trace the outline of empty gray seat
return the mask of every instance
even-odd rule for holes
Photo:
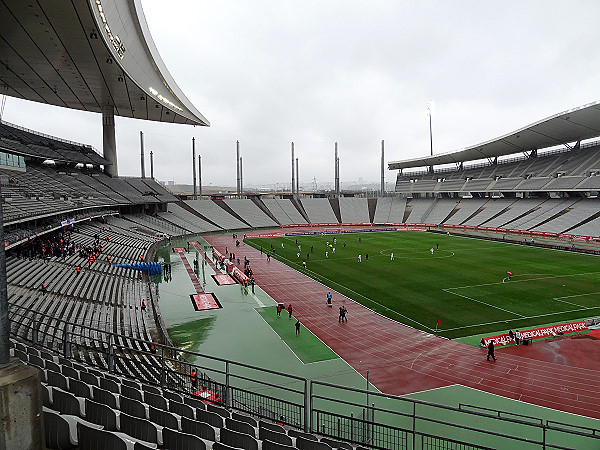
[[[117,398],[114,393],[105,390],[94,386],[92,390],[93,396],[93,400],[100,403],[107,405],[115,409],[117,408]]]
[[[57,413],[53,411],[44,410],[44,426],[46,445],[49,449],[58,449],[65,450],[77,448],[78,444],[76,430],[74,436],[69,422]]]
[[[170,401],[174,401],[179,403],[183,403],[183,398],[180,394],[173,392],[165,390],[163,393],[164,398],[168,399]]]
[[[81,371],[80,369],[79,379],[84,382],[92,386],[96,386],[99,387],[99,379],[97,376],[86,371]]]
[[[101,388],[114,393],[119,394],[120,392],[120,384],[115,381],[111,379],[103,377],[100,377],[99,382],[100,380],[100,384],[99,384]]]
[[[136,417],[122,413],[120,416],[120,431],[128,435],[141,440],[154,443],[161,444],[159,437],[159,433],[155,424],[146,419]]]
[[[15,348],[14,351],[14,356],[18,358],[23,362],[27,363],[28,361],[28,355],[24,352],[20,350]]]
[[[253,418],[247,415],[238,413],[232,411],[231,416],[231,418],[240,421],[245,422],[251,425],[255,428],[259,427],[257,421]]]
[[[61,367],[61,366],[53,361],[45,359],[45,368],[56,372],[62,372]]]
[[[80,404],[78,400],[73,394],[69,393],[57,388],[53,388],[52,393],[52,408],[62,414],[67,414],[71,415],[80,416],[81,414],[80,408]]]
[[[143,401],[143,396],[142,391],[133,387],[125,385],[121,385],[121,396],[123,396],[140,401]]]
[[[213,426],[218,428],[222,428],[224,424],[224,420],[223,417],[215,413],[198,409],[196,411],[196,420],[207,423]]]
[[[296,447],[300,450],[332,450],[332,447],[327,444],[323,442],[316,440],[305,438],[299,435],[296,439]]]
[[[216,436],[215,429],[210,425],[206,423],[190,419],[186,417],[182,416],[181,419],[181,430],[186,433],[192,434],[200,437],[209,441],[216,441]]]
[[[247,423],[229,418],[225,418],[225,424],[226,428],[234,431],[250,435],[254,438],[256,438],[256,432],[254,427]]]
[[[42,402],[43,406],[50,408],[51,408],[52,401],[51,403],[50,391],[49,389],[46,385],[42,384],[41,386]]]
[[[292,440],[289,436],[284,433],[277,432],[266,428],[259,428],[259,439],[264,440],[268,440],[280,444],[288,445],[292,445]]]
[[[92,397],[91,393],[91,389],[89,385],[79,380],[69,378],[69,391],[75,395],[82,398],[91,399]]]
[[[262,421],[264,420],[259,420],[259,430],[262,428],[266,429],[280,433],[286,434],[286,430],[281,426],[273,423]]]
[[[50,370],[46,370],[46,379],[48,384],[52,386],[58,387],[64,390],[68,390],[68,383],[66,377],[60,373]]]
[[[300,437],[305,439],[318,441],[317,437],[309,433],[305,433],[301,431],[293,429],[290,429],[288,433],[290,437]]]
[[[336,441],[332,439],[326,438],[325,437],[321,439],[321,442],[325,443],[331,447],[335,449],[355,450],[354,449],[354,447],[348,443]]]
[[[123,385],[134,388],[140,390],[141,390],[141,385],[139,382],[132,380],[126,379],[126,378],[122,380],[122,385]]]
[[[95,429],[80,423],[77,425],[78,431],[78,441],[80,450],[103,450],[107,449],[116,450],[127,450],[127,444],[119,435],[107,431]]]
[[[215,442],[213,445],[212,449],[215,450],[239,450],[238,448],[227,445],[219,442]]]
[[[206,408],[208,411],[216,413],[225,418],[230,417],[230,412],[226,409],[222,407],[207,403]]]
[[[72,367],[64,365],[61,365],[61,373],[67,377],[74,379],[80,380],[80,375],[78,371]]]
[[[167,408],[167,400],[161,395],[156,394],[146,391],[144,393],[144,400],[147,404],[155,407],[159,409],[166,410]]]
[[[220,442],[230,446],[239,448],[247,450],[258,450],[258,441],[250,435],[244,433],[240,433],[226,428],[222,428],[220,434]]]
[[[171,400],[169,402],[169,406],[168,410],[181,416],[183,416],[191,419],[195,419],[195,410],[192,406],[181,403]]]
[[[142,384],[142,390],[145,392],[149,392],[153,394],[160,395],[162,395],[162,393],[161,389],[154,386],[149,385],[145,384]]]
[[[140,401],[121,396],[120,399],[120,410],[125,413],[135,417],[146,419],[147,418],[147,414],[145,405]]]
[[[198,409],[206,410],[206,403],[202,401],[195,398],[185,396],[183,399],[183,403],[189,405]]]
[[[149,420],[164,427],[170,428],[174,430],[179,430],[179,425],[177,417],[172,413],[157,408],[149,405]]]
[[[104,429],[113,431],[117,430],[117,414],[114,409],[110,408],[109,406],[86,399],[85,402],[86,420],[87,420],[95,424],[102,425]]]
[[[292,449],[296,450],[296,447],[268,440],[263,440],[262,443],[262,450],[292,450]]]
[[[206,446],[203,440],[196,436],[190,434],[174,431],[166,427],[163,431],[163,441],[165,448],[172,450],[205,450]]]

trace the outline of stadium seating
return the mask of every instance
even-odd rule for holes
[[[370,223],[368,206],[366,198],[350,197],[341,197],[339,200],[341,219],[343,223]]]
[[[328,199],[324,198],[301,198],[301,203],[311,223],[340,223],[334,212]]]
[[[288,199],[272,199],[266,198],[261,200],[275,218],[280,225],[299,224],[306,224],[307,222],[291,201]]]

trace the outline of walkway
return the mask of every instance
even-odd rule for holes
[[[382,316],[274,259],[269,261],[257,250],[244,244],[235,252],[252,260],[252,268],[258,285],[273,298],[286,304],[292,303],[295,317],[365,377],[370,369],[370,381],[382,392],[401,395],[444,386],[459,384],[502,396],[546,407],[600,419],[600,371],[573,365],[579,358],[588,357],[590,351],[600,355],[600,340],[592,347],[585,347],[586,354],[570,354],[571,358],[563,363],[532,359],[524,355],[542,343],[531,346],[496,350],[497,362],[486,362],[486,350],[435,336],[412,328]],[[233,243],[230,236],[205,236],[206,241],[221,251]],[[348,323],[338,323],[338,307],[343,303],[348,311]],[[334,308],[325,306],[327,291],[333,292]]]

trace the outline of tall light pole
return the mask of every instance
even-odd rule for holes
[[[430,100],[428,104],[427,111],[428,111],[429,119],[429,125],[430,145],[430,153],[432,157],[433,155],[432,132],[432,116],[433,100]]]

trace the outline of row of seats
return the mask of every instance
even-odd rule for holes
[[[241,412],[230,411],[220,406],[205,402],[196,397],[146,384],[124,377],[119,377],[32,347],[21,342],[12,342],[11,353],[26,363],[39,368],[42,381],[42,394],[47,444],[49,448],[130,448],[135,449],[154,448],[177,449],[280,449],[325,450],[334,449],[354,450],[350,444],[316,436],[274,423],[256,419]],[[91,435],[105,447],[89,447],[90,443],[86,441]]]

